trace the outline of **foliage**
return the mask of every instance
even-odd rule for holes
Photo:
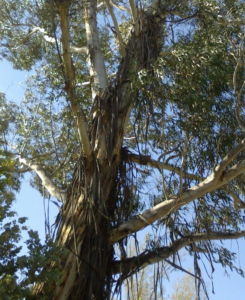
[[[3,149],[3,141],[1,141],[0,158],[0,291],[1,299],[5,300],[16,299],[26,299],[31,296],[31,285],[38,282],[47,282],[47,294],[51,294],[53,284],[59,280],[60,274],[60,259],[62,252],[61,248],[55,245],[51,239],[47,239],[44,245],[39,240],[38,233],[31,230],[28,231],[29,238],[25,243],[28,249],[26,255],[23,255],[22,245],[20,246],[22,231],[28,229],[25,225],[26,217],[21,217],[17,218],[17,214],[11,208],[15,198],[15,193],[20,189],[20,177],[16,171],[16,163],[13,154]],[[1,126],[1,132],[4,133],[8,128],[10,118],[2,113]],[[45,267],[54,263],[56,266],[52,271],[44,270]],[[43,296],[41,299],[51,299]],[[4,98],[2,94],[2,101]]]
[[[4,171],[1,167],[1,177],[6,175],[5,179],[1,180],[0,199],[0,285],[0,291],[1,299],[5,300],[12,299],[28,299],[25,297],[31,296],[31,285],[38,282],[47,282],[46,289],[47,294],[51,295],[53,284],[59,280],[60,276],[60,259],[62,252],[61,248],[56,246],[51,239],[47,239],[44,245],[41,243],[37,232],[29,231],[28,230],[29,238],[25,243],[27,247],[27,254],[23,255],[22,245],[20,247],[21,237],[21,232],[28,229],[24,224],[26,220],[24,217],[16,218],[16,213],[10,209],[15,196],[9,187],[15,187],[8,173],[11,169],[11,165],[8,160],[10,166],[6,164],[7,160],[5,157],[4,164]],[[55,263],[56,267],[51,272],[43,268]],[[39,299],[51,299],[47,298],[43,297]]]
[[[177,281],[174,285],[174,291],[170,298],[172,300],[194,300],[197,298],[196,295],[195,283],[195,279],[189,275],[185,275],[177,280]],[[207,298],[204,293],[200,293],[202,294],[200,299],[202,300],[206,300]]]
[[[154,266],[152,265],[139,271],[139,272],[131,276],[125,280],[123,294],[124,292],[124,298],[128,300],[152,300],[156,299],[163,300],[165,299],[165,290],[163,282],[168,276],[170,272],[170,267],[165,263]],[[136,255],[142,251],[143,244],[133,246],[132,240],[129,244],[129,249],[128,251],[130,256]]]
[[[57,220],[57,230],[56,241],[68,248],[73,255],[73,275],[65,266],[71,255],[61,260],[65,271],[58,288],[71,290],[71,297],[86,298],[86,291],[94,291],[98,275],[102,280],[100,291],[106,300],[115,283],[116,288],[133,273],[137,272],[150,261],[159,262],[159,252],[164,254],[161,258],[174,265],[182,244],[194,260],[196,277],[202,278],[199,263],[200,255],[208,260],[212,271],[214,262],[243,274],[234,264],[236,255],[222,245],[213,241],[243,236],[243,222],[241,208],[245,207],[244,142],[244,3],[240,1],[213,0],[173,1],[80,1],[76,0],[30,1],[3,1],[0,10],[0,55],[12,63],[14,68],[33,71],[33,75],[27,79],[24,99],[20,105],[8,102],[2,94],[0,101],[2,157],[0,190],[5,194],[5,187],[9,185],[18,188],[19,172],[32,172],[31,184],[40,191],[46,188],[45,197],[53,196],[62,201],[62,208]],[[5,285],[16,280],[13,276],[20,267],[28,278],[22,282],[27,285],[36,282],[51,282],[50,265],[53,260],[59,265],[59,255],[48,259],[46,252],[53,251],[51,246],[41,246],[36,235],[30,232],[29,248],[30,258],[21,257],[19,268],[13,260],[20,250],[15,244],[20,239],[19,224],[10,222],[5,227],[5,236],[9,231],[14,242],[10,248],[8,264],[12,261],[13,269],[6,278]],[[128,236],[150,224],[154,227],[144,248],[135,261],[126,250]],[[8,194],[2,203],[3,217],[11,216],[10,207],[12,194]],[[116,245],[120,241],[120,254],[116,255]],[[42,257],[38,265],[35,250]],[[32,256],[33,269],[27,268]],[[50,283],[43,288],[52,289]],[[123,271],[116,266],[123,265]]]

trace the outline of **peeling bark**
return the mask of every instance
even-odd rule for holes
[[[173,165],[158,161],[153,159],[149,156],[138,155],[131,153],[126,153],[124,158],[125,160],[130,162],[134,162],[141,165],[148,166],[158,169],[162,170],[166,170],[174,172],[179,175],[180,175],[181,171],[181,168],[173,166]],[[199,176],[194,174],[193,174],[185,172],[184,174],[186,178],[199,180],[199,181],[204,179]]]
[[[115,81],[111,86],[105,87],[106,82],[102,83],[98,80],[105,75],[100,75],[101,68],[96,57],[100,55],[97,51],[98,43],[95,26],[96,22],[94,18],[95,1],[91,1],[86,8],[86,26],[88,41],[88,46],[90,50],[90,61],[91,75],[95,74],[96,81],[91,83],[95,103],[92,125],[89,135],[94,156],[91,161],[82,155],[74,173],[73,182],[67,193],[67,201],[59,218],[59,226],[57,234],[57,242],[67,247],[72,254],[65,258],[66,263],[63,277],[55,292],[55,299],[110,299],[111,284],[111,264],[113,256],[113,249],[109,241],[111,222],[114,218],[116,203],[117,176],[118,168],[121,162],[121,151],[123,138],[128,121],[132,105],[131,101],[130,68],[135,61],[141,60],[136,66],[135,73],[144,65],[149,66],[147,61],[142,65],[143,56],[141,52],[143,39],[138,39],[133,35],[126,49],[126,54],[119,67]],[[154,61],[156,56],[147,55],[147,59]]]
[[[110,299],[112,273],[131,271],[144,266],[149,262],[153,263],[159,261],[155,254],[142,254],[142,261],[139,265],[132,259],[126,261],[123,267],[121,261],[112,265],[113,257],[113,244],[132,233],[136,232],[172,212],[209,192],[222,187],[245,171],[245,160],[227,169],[229,165],[233,160],[245,147],[244,141],[232,150],[205,180],[193,174],[185,174],[188,178],[202,180],[199,184],[153,207],[121,224],[115,220],[115,211],[117,203],[117,178],[119,167],[122,162],[122,144],[133,103],[131,97],[132,89],[130,81],[140,70],[152,71],[152,65],[158,57],[161,50],[161,40],[154,39],[155,44],[150,47],[148,38],[155,37],[162,29],[158,21],[153,18],[160,2],[152,1],[151,5],[140,15],[136,15],[134,3],[130,1],[133,16],[136,23],[140,17],[142,26],[131,33],[131,37],[125,49],[125,55],[122,59],[114,83],[108,84],[104,61],[100,48],[96,17],[96,0],[85,1],[85,18],[92,97],[94,103],[91,115],[91,124],[88,134],[85,119],[80,110],[78,100],[75,93],[74,74],[70,52],[67,15],[69,6],[61,4],[69,2],[59,0],[60,6],[59,11],[61,23],[64,62],[67,78],[66,82],[67,92],[73,107],[73,111],[78,121],[77,125],[83,148],[83,152],[74,171],[72,183],[67,192],[67,200],[58,218],[57,242],[70,250],[69,254],[63,257],[63,277],[56,287],[54,300],[76,299],[101,300]],[[182,170],[149,158],[128,154],[127,159],[143,165],[166,169],[181,175]],[[177,241],[172,247],[160,249],[162,257],[169,257],[175,251],[190,244],[190,240],[186,237]],[[189,237],[198,242],[207,239],[218,239],[222,236],[214,233],[211,235],[197,235]],[[111,228],[113,221],[116,226]],[[236,238],[240,236],[237,232]],[[230,234],[229,238],[235,236]],[[148,21],[151,26],[147,26]]]

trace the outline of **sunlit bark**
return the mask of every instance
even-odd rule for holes
[[[67,92],[75,119],[75,121],[79,135],[80,142],[82,146],[85,155],[90,159],[92,154],[91,150],[91,146],[90,144],[86,127],[85,116],[80,106],[79,100],[76,95],[75,86],[75,80],[74,67],[72,62],[70,45],[69,36],[69,27],[68,16],[69,6],[60,4],[62,5],[58,6],[59,11],[61,28],[62,36],[62,40],[64,65],[66,73],[65,84],[65,89]]]
[[[124,237],[132,233],[136,232],[145,227],[151,224],[157,220],[166,216],[170,213],[176,210],[182,206],[187,204],[194,200],[199,198],[208,193],[220,188],[244,172],[245,172],[245,161],[243,161],[238,164],[225,171],[218,177],[214,172],[203,181],[197,185],[183,192],[182,195],[177,195],[172,198],[165,201],[149,209],[144,212],[121,225],[113,230],[110,240],[112,244],[118,241]],[[219,170],[219,167],[216,168]]]
[[[159,57],[172,57],[174,53],[169,51],[162,52],[162,40],[156,42],[157,49],[152,50],[151,45],[147,43],[147,38],[157,35],[158,31],[162,34],[164,30],[159,20],[166,17],[167,13],[164,9],[158,11],[161,1],[154,0],[143,10],[137,8],[134,0],[128,0],[131,15],[133,20],[132,29],[129,34],[127,45],[124,45],[117,21],[109,0],[105,1],[115,28],[116,39],[120,46],[121,58],[115,77],[112,81],[108,80],[104,59],[100,46],[100,38],[98,28],[98,4],[96,0],[81,1],[84,6],[87,47],[83,48],[71,47],[69,37],[69,7],[71,1],[56,0],[62,37],[62,55],[65,74],[65,90],[71,105],[79,136],[79,140],[83,150],[74,170],[72,182],[65,195],[58,189],[40,166],[21,157],[20,162],[31,168],[41,179],[44,186],[51,195],[63,201],[67,198],[57,219],[57,228],[56,240],[59,245],[64,245],[70,252],[62,257],[63,267],[62,280],[56,284],[54,300],[80,299],[97,300],[109,300],[112,283],[112,274],[121,274],[122,279],[142,268],[168,258],[181,249],[191,244],[209,240],[230,239],[239,238],[245,236],[244,230],[239,232],[199,234],[188,235],[176,240],[170,246],[157,248],[157,252],[144,252],[137,257],[112,262],[114,255],[113,245],[128,236],[168,216],[180,208],[201,197],[218,189],[223,188],[235,178],[245,172],[245,159],[238,162],[237,158],[245,148],[245,139],[230,151],[218,165],[214,165],[207,178],[188,172],[184,167],[188,144],[182,154],[182,162],[179,167],[154,159],[150,156],[133,154],[123,148],[123,141],[129,122],[130,115],[134,108],[133,95],[135,88],[132,81],[143,70],[149,78],[154,72],[154,65]],[[114,222],[116,206],[116,190],[118,186],[118,170],[123,162],[132,163],[157,169],[161,172],[166,170],[179,175],[179,192],[160,203],[122,222]],[[90,86],[92,108],[89,123],[85,118],[83,110],[76,93],[75,73],[71,52],[86,53],[90,76],[90,82],[84,83],[77,83],[81,86]],[[235,207],[242,208],[244,204],[237,195],[230,191]],[[184,177],[199,183],[187,189],[182,183]],[[43,30],[37,27],[34,31],[41,31],[46,41],[52,42]],[[34,293],[42,293],[42,286],[38,284]],[[181,16],[174,9],[168,14]],[[111,229],[112,222],[117,224]],[[236,164],[232,165],[236,158]]]
[[[34,163],[27,159],[22,157],[19,158],[20,163],[25,165],[26,166],[27,166],[39,176],[42,181],[43,186],[45,187],[50,194],[52,196],[56,198],[60,201],[64,203],[65,203],[66,199],[65,192],[63,191],[53,183],[51,178],[47,175],[44,169],[39,165],[35,163]]]

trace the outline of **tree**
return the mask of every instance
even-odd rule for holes
[[[174,287],[174,291],[170,299],[173,300],[181,300],[179,299],[186,300],[193,300],[197,299],[196,295],[195,282],[194,278],[189,275],[186,274],[186,275],[179,279],[178,280],[175,284]],[[200,299],[204,300],[208,299],[203,293],[200,298]]]
[[[201,281],[200,256],[206,257],[212,265],[218,263],[242,273],[234,264],[235,254],[216,241],[245,237],[245,231],[241,230],[244,201],[245,162],[244,155],[244,5],[241,1],[189,0],[182,1],[174,0],[161,1],[79,0],[21,1],[3,0],[0,8],[1,20],[1,55],[19,69],[33,69],[35,73],[27,82],[25,97],[20,106],[2,101],[1,114],[7,113],[10,125],[2,137],[2,142],[18,159],[15,172],[32,172],[32,183],[46,198],[55,197],[60,203],[60,211],[57,217],[55,239],[58,244],[69,250],[60,257],[63,275],[53,288],[53,299],[109,299],[112,292],[118,292],[123,281],[149,264],[155,264],[163,260],[175,267],[179,266],[178,251],[183,248],[187,249],[194,260],[196,276]],[[128,257],[125,248],[128,237],[150,225],[159,230],[154,232],[145,249],[135,257]],[[45,283],[36,285],[33,292],[36,298],[45,294]]]
[[[47,238],[46,244],[42,245],[38,236],[38,233],[31,230],[28,231],[29,239],[25,241],[28,253],[24,254],[20,245],[22,231],[28,229],[25,225],[26,217],[21,217],[17,218],[17,214],[11,208],[12,204],[15,199],[15,193],[20,189],[20,174],[15,169],[15,163],[13,154],[9,152],[5,149],[4,144],[1,144],[0,155],[0,294],[2,300],[20,299],[24,299],[31,296],[31,285],[38,282],[46,282],[45,291],[47,294],[55,281],[59,280],[61,273],[59,258],[63,250],[56,246],[52,240]],[[9,118],[6,112],[2,112],[1,125],[0,130],[3,135],[9,126]],[[56,261],[56,267],[51,270],[44,267],[54,263]],[[0,101],[5,102],[4,94],[0,94]],[[42,297],[42,299],[49,299],[49,297]]]
[[[167,278],[170,271],[168,267],[170,266],[163,262],[161,264],[155,265],[151,265],[146,268],[142,269],[125,280],[124,285],[124,295],[125,293],[124,299],[131,300],[153,300],[155,299],[164,300],[165,289],[162,283]],[[140,243],[139,245],[134,245],[134,241],[131,241],[128,246],[127,255],[131,257],[136,255],[144,250],[144,243]]]

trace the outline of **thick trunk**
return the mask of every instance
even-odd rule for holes
[[[95,149],[93,160],[89,162],[82,155],[74,173],[73,182],[68,192],[67,198],[67,202],[63,209],[57,235],[57,240],[59,244],[64,245],[69,249],[70,253],[67,258],[64,258],[64,273],[61,284],[56,287],[56,299],[109,299],[111,287],[111,263],[113,259],[113,249],[109,242],[110,228],[111,224],[114,220],[114,215],[117,199],[117,179],[118,167],[121,161],[121,149],[125,124],[127,123],[130,110],[130,93],[129,84],[126,79],[127,68],[122,61],[122,67],[119,72],[117,87],[108,88],[103,93],[101,97],[96,97],[96,101],[97,111],[94,118],[90,134],[92,148]],[[100,145],[105,142],[100,140],[104,135],[106,138],[106,156],[100,154]],[[124,112],[120,117],[118,113],[121,110]],[[123,82],[119,78],[124,78]]]
[[[60,283],[56,286],[54,299],[58,300],[75,299],[97,300],[110,299],[112,280],[113,247],[110,243],[111,226],[118,223],[120,209],[116,210],[119,190],[118,185],[119,167],[121,163],[121,152],[124,135],[132,106],[131,79],[136,76],[140,69],[144,68],[152,71],[152,65],[155,61],[161,49],[161,45],[157,38],[156,32],[162,30],[152,17],[146,15],[142,27],[137,37],[134,33],[126,48],[126,53],[119,66],[117,76],[114,82],[96,94],[91,115],[92,120],[89,136],[92,153],[89,159],[86,155],[82,154],[74,172],[73,181],[67,192],[67,200],[59,216],[57,235],[57,241],[60,245],[64,245],[70,251],[63,259],[63,276]],[[90,49],[90,58],[92,63],[95,53],[95,49]],[[87,31],[91,31],[90,21],[87,20]],[[96,84],[92,90],[96,93]]]

